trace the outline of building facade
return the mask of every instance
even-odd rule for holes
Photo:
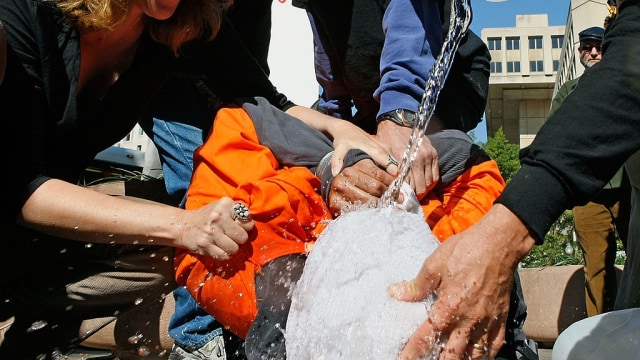
[[[533,15],[516,15],[516,27],[500,28],[486,28],[482,30],[482,38],[487,43],[492,57],[489,96],[486,112],[487,126],[487,134],[491,135],[501,128],[509,141],[523,147],[529,144],[545,120],[551,103],[557,72],[559,68],[565,34],[565,26],[549,26],[547,14],[535,14]]]
[[[570,0],[566,25],[549,27],[547,14],[516,15],[516,27],[490,28],[483,29],[481,35],[488,46],[492,57],[489,96],[486,112],[487,135],[492,137],[501,127],[509,142],[523,147],[528,146],[546,120],[554,93],[563,83],[582,74],[583,69],[576,52],[578,44],[577,35],[581,30],[593,26],[602,26],[607,13],[606,0]]]

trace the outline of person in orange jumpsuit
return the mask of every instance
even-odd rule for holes
[[[285,327],[290,304],[289,289],[301,276],[306,254],[333,216],[326,201],[335,181],[328,165],[333,148],[330,139],[296,119],[274,108],[261,98],[251,98],[219,111],[207,140],[194,154],[194,172],[187,196],[186,209],[196,209],[225,196],[248,205],[255,227],[248,242],[242,245],[237,253],[226,259],[216,259],[184,250],[176,252],[176,281],[186,287],[200,305],[232,332],[245,340],[245,349],[248,359],[264,357],[281,359],[285,357],[284,337],[282,331]],[[428,136],[438,152],[440,167],[440,182],[421,202],[425,219],[440,242],[465,229],[482,217],[502,191],[505,185],[497,164],[463,132],[458,130],[444,130]],[[352,149],[345,159],[344,169],[361,161],[372,161],[362,152]],[[385,184],[389,185],[395,174],[385,174]]]

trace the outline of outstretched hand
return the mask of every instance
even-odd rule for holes
[[[503,344],[514,272],[518,263],[530,250],[535,242],[519,219],[504,206],[497,204],[477,223],[465,231],[449,238],[426,259],[417,277],[409,281],[392,285],[389,289],[390,294],[398,300],[415,301],[423,299],[433,292],[438,296],[430,311],[429,319],[422,324],[411,337],[399,357],[403,360],[417,359],[438,350],[436,342],[441,342],[440,359],[450,359],[495,357]]]

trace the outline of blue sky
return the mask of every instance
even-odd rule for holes
[[[550,26],[561,25],[565,25],[570,3],[570,0],[471,0],[473,15],[473,19],[471,25],[471,29],[480,35],[481,29],[488,27],[515,27],[515,16],[519,14],[540,14],[544,13],[548,14]]]
[[[549,26],[565,25],[571,0],[471,0],[473,15],[471,29],[480,36],[482,28],[493,27],[515,27],[515,16],[521,14],[548,14]],[[473,131],[478,141],[486,142],[487,136],[485,123],[483,122]]]

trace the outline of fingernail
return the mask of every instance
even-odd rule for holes
[[[400,299],[402,295],[405,291],[405,284],[406,283],[402,282],[400,283],[396,283],[389,286],[387,290],[389,295],[394,298],[399,299]]]

